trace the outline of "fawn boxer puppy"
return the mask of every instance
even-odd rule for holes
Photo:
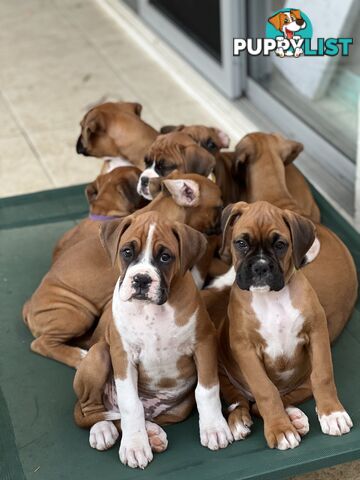
[[[187,134],[196,142],[216,157],[216,166],[214,171],[216,178],[216,182],[222,190],[223,194],[224,205],[242,200],[250,201],[247,195],[246,172],[246,165],[236,162],[237,152],[231,151],[219,151],[223,148],[228,148],[230,140],[228,136],[220,130],[215,128],[195,125],[187,126],[182,125],[178,126],[165,126],[160,129],[160,133],[168,133],[172,131],[180,131]],[[282,138],[282,149],[286,157],[285,170],[286,184],[291,195],[298,204],[303,214],[315,222],[320,223],[320,212],[318,207],[315,202],[306,179],[298,169],[291,163],[299,154],[303,149],[303,145],[288,139]],[[267,181],[267,178],[263,177],[263,181]]]
[[[135,167],[119,167],[106,174],[100,175],[91,183],[86,187],[85,192],[89,206],[90,213],[88,218],[83,220],[77,225],[64,234],[57,243],[54,249],[53,258],[54,262],[59,254],[72,245],[92,235],[98,235],[99,226],[101,222],[113,219],[117,217],[124,217],[144,205],[144,199],[137,194],[136,187],[141,171]]]
[[[353,423],[338,398],[334,381],[326,315],[310,282],[299,268],[315,237],[315,228],[311,221],[291,211],[278,208],[267,202],[257,202],[250,204],[239,202],[226,211],[226,228],[232,226],[231,250],[236,279],[231,291],[228,313],[219,329],[219,337],[222,392],[226,400],[230,402],[229,424],[235,439],[244,438],[250,431],[251,422],[249,401],[255,401],[257,409],[263,418],[265,436],[269,447],[283,450],[296,447],[309,429],[307,417],[301,410],[288,403],[283,404],[283,397],[309,380],[316,403],[316,410],[323,433],[331,435],[341,435],[350,431]]]
[[[157,212],[151,211],[119,222],[114,221],[103,226],[101,233],[103,245],[119,277],[115,287],[112,306],[113,316],[101,345],[96,344],[83,362],[75,377],[74,386],[80,402],[75,412],[75,418],[80,426],[93,424],[90,434],[90,445],[100,450],[111,447],[119,436],[111,420],[115,418],[114,411],[119,410],[122,435],[119,453],[121,462],[133,468],[145,468],[152,459],[152,448],[156,451],[163,451],[167,445],[166,435],[159,425],[181,421],[187,417],[194,404],[194,392],[199,414],[201,444],[213,450],[226,447],[233,439],[221,411],[217,370],[216,335],[189,270],[204,253],[206,246],[205,236],[185,224],[170,222]]]
[[[89,110],[80,123],[81,127],[81,132],[76,145],[76,149],[77,153],[87,156],[99,157],[104,159],[104,164],[101,173],[107,173],[116,167],[133,165],[143,170],[144,166],[143,162],[146,151],[158,135],[158,132],[140,118],[142,107],[139,103],[121,102],[108,102],[96,106]]]
[[[152,178],[168,176],[172,171],[177,170],[182,173],[196,173],[207,177],[212,174],[215,167],[215,157],[206,150],[200,146],[189,136],[181,132],[174,132],[164,135],[159,135],[150,147],[144,159],[145,164],[145,168],[140,177],[138,184],[138,193],[147,199],[153,199],[149,187],[149,180]]]
[[[35,337],[30,349],[42,355],[49,357],[73,367],[77,367],[87,352],[77,346],[69,346],[69,342],[86,334],[103,314],[109,304],[117,278],[112,269],[107,256],[104,252],[98,235],[94,235],[94,228],[98,229],[99,220],[95,220],[90,232],[86,222],[79,232],[65,242],[54,263],[31,298],[25,305],[23,311],[24,320]],[[205,178],[194,175],[189,178],[184,178],[179,184],[179,178],[166,179],[166,187],[145,211],[156,210],[171,221],[182,221],[187,222],[200,231],[210,233],[218,228],[220,212],[221,198],[218,188],[210,181]],[[106,196],[109,208],[108,212],[118,208],[115,194],[110,197]],[[98,201],[104,206],[105,191],[103,189]],[[89,231],[89,235],[79,241],[79,236]],[[105,182],[110,187],[113,192],[112,182]],[[121,172],[126,169],[120,168]]]

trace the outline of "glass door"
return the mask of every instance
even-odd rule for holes
[[[232,56],[232,41],[233,37],[244,35],[245,15],[245,2],[236,0],[139,0],[139,15],[196,69],[224,94],[231,99],[240,96],[244,88],[245,70],[244,59]]]

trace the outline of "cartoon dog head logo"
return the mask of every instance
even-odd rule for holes
[[[298,57],[304,54],[302,46],[302,39],[312,37],[312,26],[310,20],[303,12],[298,9],[293,9],[282,9],[269,18],[266,28],[266,34],[267,38],[272,38],[276,39],[278,43],[278,47],[274,52],[280,57],[289,56]]]

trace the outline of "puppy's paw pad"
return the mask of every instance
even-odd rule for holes
[[[306,435],[309,431],[309,423],[308,418],[304,412],[303,412],[298,408],[291,406],[290,406],[286,408],[286,411],[289,417],[292,424],[296,429],[301,436],[302,436]]]
[[[106,450],[112,447],[115,443],[119,436],[119,433],[112,421],[100,421],[95,424],[90,430],[89,441],[91,447],[101,451]]]
[[[138,434],[131,437],[127,438],[123,436],[120,446],[119,455],[121,462],[125,465],[127,465],[132,468],[139,468],[143,469],[153,460],[153,456],[146,431],[144,434]]]
[[[231,412],[228,418],[228,423],[232,434],[235,441],[241,440],[246,438],[251,432],[250,428],[253,422],[248,411],[240,408],[234,408]]]
[[[168,443],[167,436],[164,430],[158,425],[150,421],[146,421],[145,425],[149,440],[150,445],[152,450],[157,453],[161,453],[167,449]]]
[[[349,432],[353,425],[352,421],[350,417],[346,411],[337,411],[327,415],[318,415],[319,420],[321,428],[323,433],[334,436],[340,436]]]
[[[221,448],[225,448],[233,441],[233,437],[229,427],[227,423],[224,418],[222,420],[210,425],[205,426],[200,428],[200,436],[201,444],[211,450],[217,450]]]

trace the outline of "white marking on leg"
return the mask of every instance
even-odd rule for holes
[[[191,269],[191,273],[193,277],[194,281],[196,285],[199,290],[202,289],[202,288],[204,284],[204,280],[200,272],[196,266],[195,266]]]
[[[198,383],[195,392],[196,401],[199,414],[200,436],[201,444],[211,450],[217,450],[220,448],[225,448],[233,439],[231,432],[227,423],[222,414],[219,390],[219,384],[207,388]]]
[[[230,287],[232,286],[235,280],[236,276],[234,267],[231,267],[226,273],[213,279],[211,283],[205,289],[214,288],[218,290],[221,290],[225,288]]]
[[[125,379],[116,378],[115,382],[121,419],[122,437],[120,445],[119,456],[122,463],[132,468],[139,468],[144,469],[152,459],[153,455],[151,449],[145,427],[144,409],[137,392],[137,371],[135,365],[128,363],[127,375]]]
[[[349,432],[353,425],[353,423],[350,417],[346,411],[337,411],[327,415],[318,415],[319,420],[321,428],[323,433],[330,435],[336,436],[340,436]]]
[[[91,447],[101,451],[111,448],[115,443],[119,436],[119,433],[112,421],[105,421],[98,422],[91,427],[89,437],[89,442]]]

